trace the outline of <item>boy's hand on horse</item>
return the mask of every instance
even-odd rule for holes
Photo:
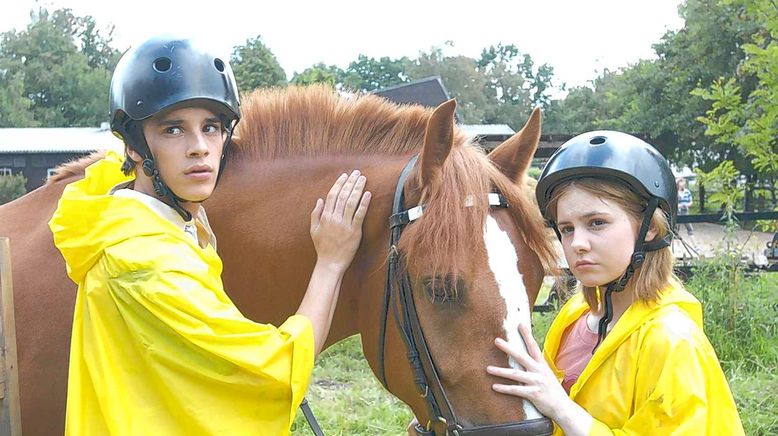
[[[342,174],[334,184],[327,195],[326,200],[318,199],[316,205],[311,214],[311,225],[310,232],[318,257],[318,263],[342,272],[349,266],[359,246],[362,234],[362,224],[366,215],[371,196],[370,192],[363,192],[366,184],[366,177],[360,174],[359,170],[354,170],[350,175]]]

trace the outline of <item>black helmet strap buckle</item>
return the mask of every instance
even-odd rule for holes
[[[152,185],[155,193],[160,197],[168,200],[166,203],[172,207],[184,220],[188,222],[192,219],[191,213],[180,204],[187,201],[178,196],[164,183],[152,157],[151,157],[149,152],[149,156],[145,157],[142,163],[142,167],[144,174],[152,180]]]

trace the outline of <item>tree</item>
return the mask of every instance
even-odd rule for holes
[[[95,126],[106,120],[108,111],[106,93],[109,87],[111,72],[120,54],[110,46],[112,29],[106,37],[101,34],[91,16],[77,17],[68,9],[60,9],[50,13],[43,7],[31,13],[31,23],[21,32],[9,31],[0,35],[0,115],[0,126],[9,127],[58,126]]]
[[[6,71],[4,74],[0,72],[0,127],[35,127],[39,125],[35,120],[31,111],[32,101],[28,98],[24,96],[24,83],[23,72],[18,72],[14,73]]]
[[[772,0],[723,0],[719,3],[740,10],[740,18],[757,27],[750,36],[751,40],[742,46],[747,56],[739,66],[725,77],[721,77],[708,87],[700,87],[694,90],[693,94],[711,103],[711,108],[697,119],[705,126],[705,135],[712,137],[716,143],[725,147],[736,148],[749,158],[751,166],[765,178],[772,181],[773,199],[778,185],[778,100],[778,9]],[[750,209],[750,190],[746,195],[746,208]],[[723,162],[713,171],[722,169]]]
[[[553,75],[553,69],[549,64],[544,64],[535,69],[534,62],[529,54],[521,54],[515,45],[505,45],[499,44],[482,50],[481,58],[476,61],[476,68],[486,79],[484,91],[488,100],[485,110],[484,123],[507,123],[515,129],[520,128],[535,106],[547,107],[550,102],[548,95]]]
[[[747,56],[743,63],[726,78],[722,77],[707,88],[696,88],[693,93],[712,103],[711,109],[698,119],[706,126],[705,134],[714,137],[716,142],[737,145],[750,157],[755,168],[778,177],[778,41],[778,9],[771,0],[726,0],[721,3],[738,7],[742,12],[741,18],[758,25],[758,30],[751,35],[751,41],[742,47]]]
[[[443,55],[442,49],[438,47],[426,53],[422,52],[419,57],[408,65],[408,73],[414,80],[432,76],[440,76],[452,97],[456,98],[458,103],[457,110],[462,117],[462,123],[481,123],[485,118],[488,99],[484,92],[486,84],[486,78],[477,69],[475,59],[463,56],[455,56],[447,57]]]
[[[21,174],[14,175],[4,175],[0,176],[0,204],[4,204],[22,196],[26,193],[26,188],[27,179]]]
[[[301,73],[294,73],[291,83],[297,85],[308,85],[320,83],[335,88],[341,84],[345,73],[338,67],[334,65],[328,66],[322,63],[318,63],[308,68]]]
[[[716,143],[704,133],[705,127],[696,119],[710,108],[711,104],[692,92],[696,88],[709,86],[719,77],[735,71],[745,57],[742,47],[754,29],[753,24],[740,19],[738,8],[713,0],[688,0],[679,9],[684,20],[684,27],[678,31],[668,32],[654,48],[658,56],[657,92],[662,97],[653,103],[655,113],[662,113],[657,120],[657,131],[652,136],[658,137],[665,147],[674,151],[671,157],[675,162],[710,170],[723,160],[732,160],[739,169],[747,170],[748,163],[736,149]]]
[[[352,90],[369,92],[407,82],[409,81],[409,77],[406,71],[410,61],[407,57],[396,59],[392,59],[388,57],[381,57],[380,59],[370,58],[360,53],[357,60],[350,63],[345,70],[342,79],[343,88]]]
[[[587,85],[570,89],[565,99],[551,101],[544,114],[543,127],[544,133],[557,133],[574,134],[598,129],[604,116],[600,113],[605,107],[598,100],[602,95],[594,92],[596,91]]]
[[[247,39],[245,44],[234,47],[231,57],[231,63],[236,79],[238,87],[243,93],[262,87],[287,86],[286,74],[269,48],[264,45],[260,35],[256,37]]]
[[[753,172],[752,165],[737,148],[717,142],[705,134],[705,126],[696,119],[710,109],[711,103],[692,91],[697,88],[708,88],[718,77],[735,72],[746,56],[743,47],[757,27],[752,21],[744,20],[741,13],[742,7],[728,1],[708,0],[687,0],[678,10],[685,21],[684,27],[676,31],[668,31],[654,47],[658,59],[640,61],[633,65],[614,71],[607,71],[593,81],[589,91],[571,90],[566,100],[553,105],[547,116],[556,129],[575,132],[595,128],[609,128],[647,135],[649,140],[674,163],[710,170],[724,160],[731,160],[740,171]],[[754,82],[745,78],[741,84],[744,90],[753,89]],[[587,107],[577,107],[576,102],[585,103]]]

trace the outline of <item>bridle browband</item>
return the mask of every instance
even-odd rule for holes
[[[397,247],[403,228],[423,215],[425,204],[404,210],[404,185],[418,159],[418,155],[414,155],[407,163],[401,173],[397,183],[390,220],[390,236],[388,268],[379,334],[378,372],[381,383],[388,391],[388,383],[386,379],[384,357],[387,319],[390,305],[400,335],[405,345],[407,356],[418,393],[424,400],[427,408],[429,421],[427,425],[417,424],[414,429],[419,436],[434,435],[433,423],[441,422],[446,425],[446,433],[454,436],[477,435],[505,436],[512,435],[552,435],[553,425],[547,417],[511,423],[465,428],[461,426],[447,397],[423,333],[412,294],[411,281],[407,271],[404,256]],[[507,208],[508,204],[503,195],[499,193],[489,193],[488,197],[490,206]]]

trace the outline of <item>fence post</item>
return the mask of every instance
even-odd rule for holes
[[[21,421],[17,359],[17,351],[11,270],[10,247],[9,238],[0,236],[0,362],[0,412],[0,435],[21,436]]]

